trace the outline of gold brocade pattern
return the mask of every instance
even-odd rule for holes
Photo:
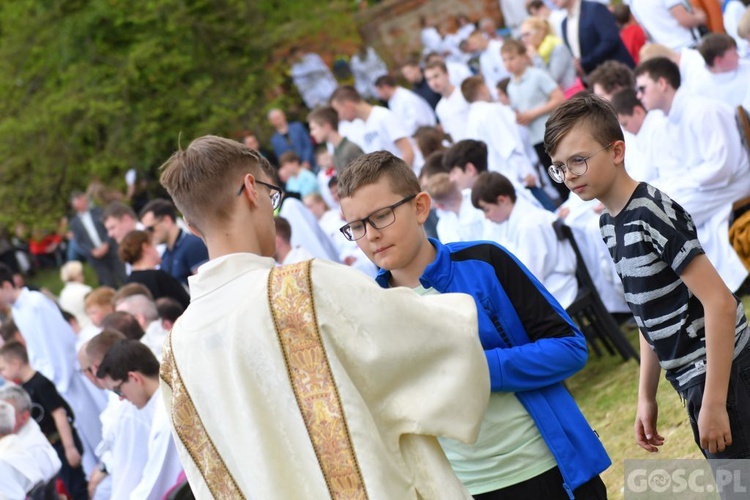
[[[269,275],[268,291],[270,309],[296,399],[332,499],[339,500],[363,500],[368,498],[349,432],[338,391],[318,329],[312,290],[311,273],[311,260],[273,269]]]
[[[177,366],[174,360],[172,349],[172,331],[164,344],[163,361],[160,368],[160,378],[172,389],[172,412],[171,416],[175,431],[199,470],[214,498],[218,500],[232,500],[245,498],[228,469],[207,432],[184,384]]]

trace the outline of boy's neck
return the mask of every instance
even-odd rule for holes
[[[29,365],[25,365],[20,369],[19,378],[22,383],[27,383],[37,372]]]
[[[143,376],[143,386],[147,396],[148,396],[149,402],[159,388],[160,383],[158,378],[152,378]]]
[[[517,73],[513,73],[513,77],[514,81],[518,81],[522,78],[525,73],[527,69],[527,67],[524,67],[523,70]]]
[[[329,134],[328,138],[328,142],[332,144],[334,147],[338,147],[341,143],[343,141],[344,137],[336,131],[331,131]]]
[[[357,104],[356,113],[357,117],[363,121],[367,121],[374,107],[367,102],[363,101]]]
[[[611,216],[615,217],[623,210],[632,196],[639,183],[628,175],[623,166],[619,171],[620,175],[615,179],[609,192],[600,196],[599,201],[604,205]]]
[[[391,271],[391,278],[389,284],[391,287],[404,286],[411,288],[416,288],[422,284],[419,279],[424,272],[427,266],[435,260],[437,253],[436,249],[428,240],[426,234],[423,233],[423,238],[421,242],[421,246],[417,254],[408,265],[400,269]]]

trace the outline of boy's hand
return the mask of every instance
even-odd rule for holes
[[[656,431],[656,426],[658,415],[658,406],[655,400],[651,401],[639,401],[635,423],[635,434],[637,444],[645,450],[649,452],[658,452],[658,447],[663,445],[665,439]]]
[[[727,446],[732,445],[732,439],[729,419],[725,405],[720,405],[716,404],[702,406],[698,418],[698,426],[701,448],[713,454],[719,452],[723,452]]]
[[[97,487],[106,476],[106,473],[102,472],[97,468],[92,472],[91,477],[89,481],[88,486],[89,497],[93,498]]]
[[[517,112],[516,115],[517,120],[518,124],[523,125],[527,125],[533,121],[535,117],[534,116],[530,111],[525,111],[527,112]]]
[[[70,446],[64,448],[66,459],[71,468],[78,468],[81,464],[81,456],[76,447],[74,446]]]

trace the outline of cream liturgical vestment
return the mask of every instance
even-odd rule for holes
[[[484,354],[478,340],[476,310],[472,298],[457,294],[422,297],[405,288],[383,290],[362,273],[327,261],[315,260],[274,269],[274,260],[250,254],[231,254],[208,262],[190,280],[192,302],[168,336],[161,373],[163,393],[183,465],[196,499],[280,498],[400,500],[405,499],[471,499],[453,472],[434,436],[443,436],[473,443],[489,398],[489,376]]]

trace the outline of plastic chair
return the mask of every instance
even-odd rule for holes
[[[598,356],[602,356],[602,347],[610,354],[614,355],[616,352],[626,361],[631,358],[640,363],[639,355],[624,335],[618,324],[603,304],[596,288],[589,274],[571,229],[558,219],[552,224],[559,241],[567,240],[573,249],[576,256],[576,276],[578,284],[578,293],[576,299],[566,310],[571,317],[578,325],[593,350]]]

